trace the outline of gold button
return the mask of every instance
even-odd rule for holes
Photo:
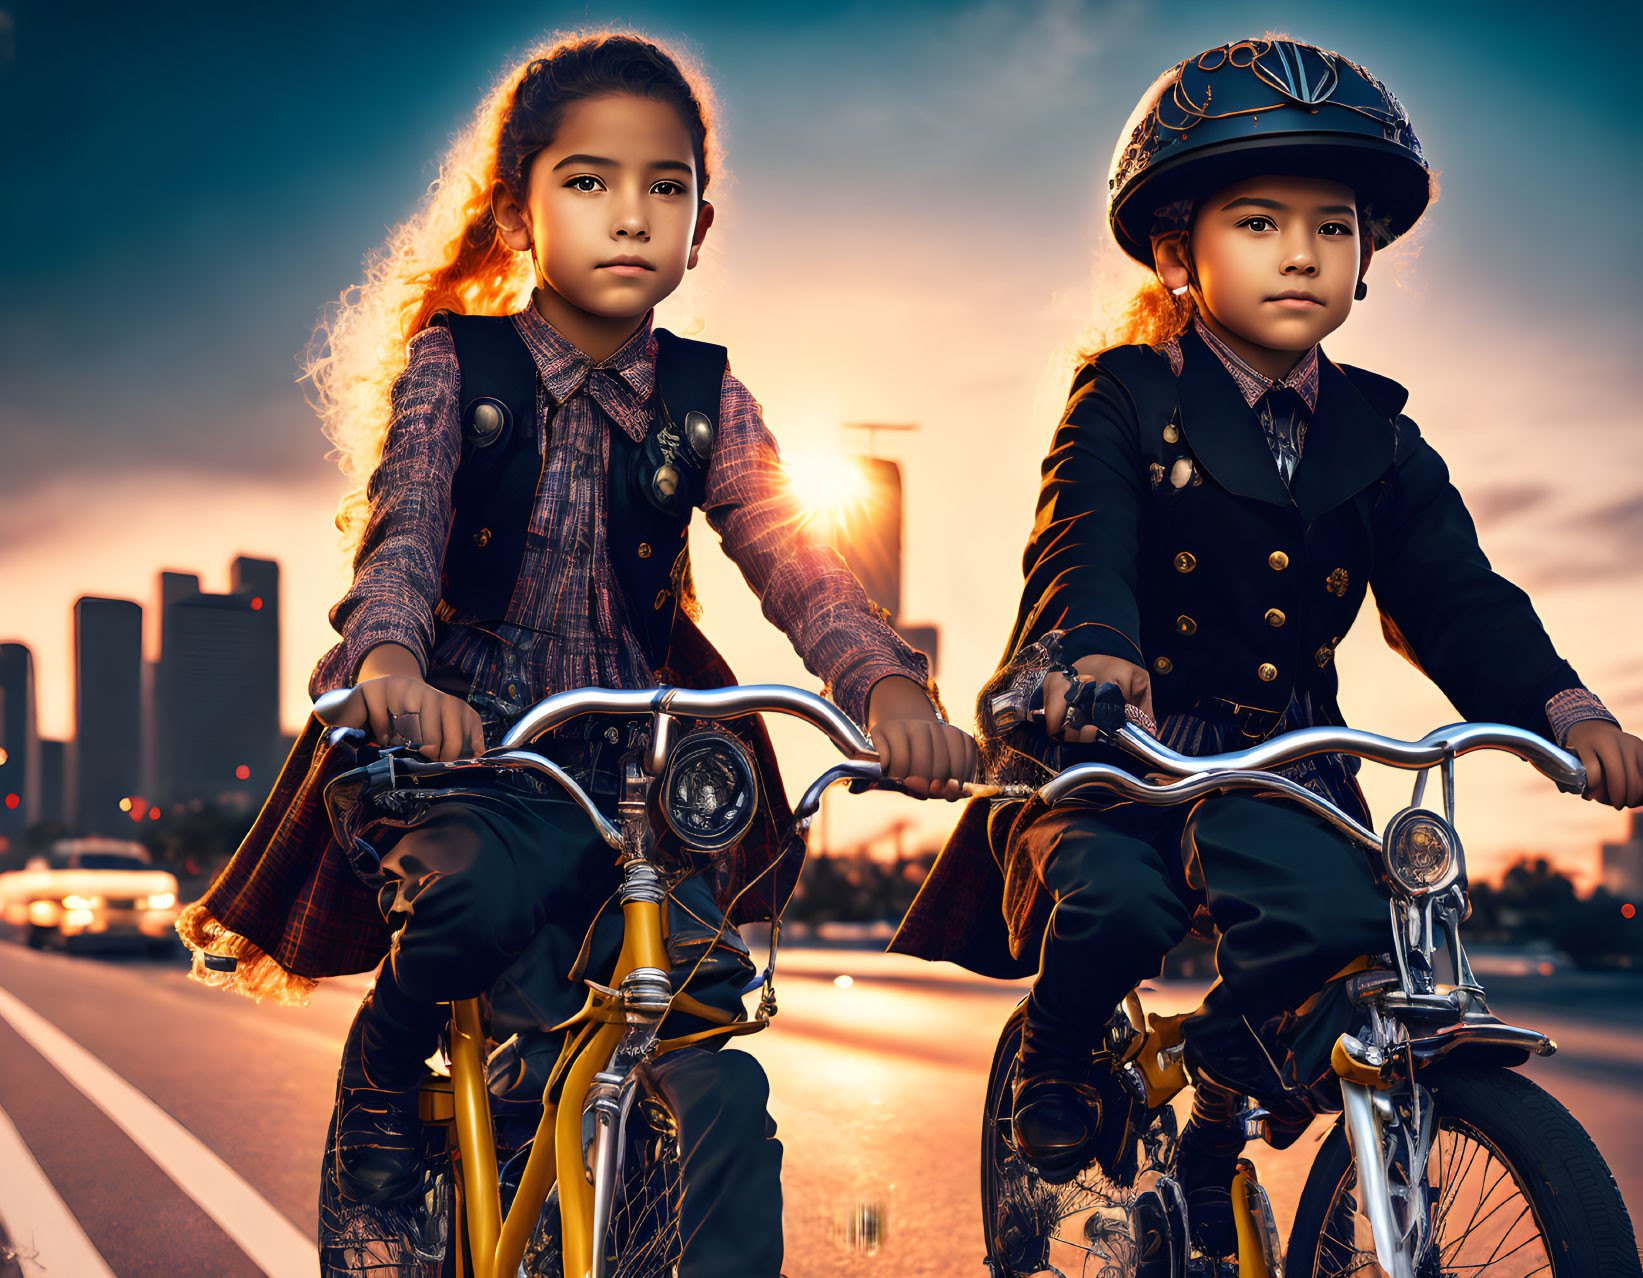
[[[1265,619],[1268,624],[1275,628],[1283,626],[1286,620],[1286,615],[1282,610],[1275,608],[1271,608],[1265,614]]]
[[[1196,559],[1191,553],[1182,551],[1174,559],[1174,568],[1181,573],[1189,573],[1193,571],[1196,565]]]
[[[637,549],[637,554],[639,558],[646,559],[650,557],[652,553],[652,549],[648,543],[640,543]]]
[[[510,682],[507,686],[507,692],[510,698],[518,698],[518,684]]]
[[[1285,552],[1279,550],[1271,553],[1268,560],[1270,567],[1275,571],[1280,571],[1286,568],[1289,562],[1289,558]]]
[[[1264,682],[1271,682],[1276,679],[1278,673],[1276,667],[1270,663],[1263,663],[1258,670],[1258,676]]]
[[[487,528],[482,528],[472,536],[472,540],[474,545],[481,548],[485,547],[488,543],[491,537],[491,531]]]
[[[1170,673],[1173,667],[1172,661],[1167,657],[1160,656],[1156,658],[1153,664],[1155,671],[1161,674],[1166,674]]]
[[[1315,655],[1316,664],[1320,667],[1325,667],[1330,663],[1333,657],[1333,648],[1327,645],[1319,649]]]
[[[655,600],[654,607],[657,610],[662,609],[665,605],[670,596],[670,592],[664,588],[658,594]]]
[[[1182,615],[1177,618],[1176,625],[1177,632],[1183,635],[1193,635],[1197,629],[1197,623],[1190,616]]]
[[[1333,570],[1326,582],[1326,589],[1333,595],[1337,597],[1344,597],[1349,585],[1349,575],[1343,567]]]
[[[1178,441],[1179,437],[1179,427],[1173,420],[1163,429],[1163,438],[1165,442],[1174,443]]]

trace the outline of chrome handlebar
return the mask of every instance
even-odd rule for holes
[[[701,690],[662,687],[641,690],[577,689],[550,696],[532,706],[498,744],[475,758],[438,762],[411,756],[390,759],[390,776],[397,770],[413,778],[445,776],[471,769],[531,771],[555,782],[580,806],[608,845],[620,851],[624,847],[621,829],[600,811],[592,798],[558,765],[529,748],[530,744],[565,723],[587,714],[655,715],[665,724],[668,717],[722,721],[763,713],[779,713],[800,719],[819,729],[851,761],[832,770],[806,793],[817,797],[846,771],[852,780],[879,779],[878,753],[859,727],[830,702],[813,693],[786,685],[764,684]],[[353,688],[344,688],[323,695],[314,702],[313,713],[323,723],[334,727]],[[658,742],[668,740],[668,733],[657,731]]]
[[[1038,792],[1052,805],[1069,797],[1077,790],[1096,785],[1121,797],[1148,806],[1169,806],[1189,802],[1227,788],[1284,797],[1331,822],[1351,839],[1371,851],[1380,852],[1382,844],[1380,837],[1334,804],[1296,782],[1270,772],[1244,769],[1224,769],[1204,772],[1164,784],[1153,784],[1108,764],[1092,763],[1069,768]]]
[[[1283,734],[1245,750],[1214,755],[1188,756],[1175,752],[1134,724],[1125,724],[1115,735],[1119,745],[1154,769],[1178,776],[1191,776],[1210,771],[1270,769],[1321,753],[1348,753],[1380,764],[1407,769],[1423,769],[1480,749],[1498,749],[1529,762],[1566,792],[1579,793],[1587,783],[1584,768],[1577,757],[1527,730],[1499,723],[1459,723],[1440,728],[1412,743],[1344,727],[1311,727]]]
[[[833,704],[815,694],[786,685],[762,684],[702,690],[665,687],[639,690],[577,689],[551,696],[533,706],[502,739],[502,748],[520,748],[576,717],[594,713],[637,715],[649,713],[721,721],[762,713],[777,713],[799,718],[823,732],[847,758],[876,762],[878,754],[861,729]]]
[[[824,733],[847,758],[876,762],[878,753],[860,728],[833,704],[815,694],[786,685],[760,684],[701,690],[668,687],[634,690],[582,688],[555,694],[531,706],[493,750],[520,749],[571,720],[589,714],[641,715],[654,714],[721,721],[762,713],[780,713],[804,720]],[[353,688],[343,688],[324,694],[314,702],[313,712],[322,722],[334,727]]]
[[[1149,806],[1166,806],[1190,801],[1217,791],[1234,789],[1283,796],[1319,815],[1360,845],[1379,853],[1382,839],[1331,801],[1269,770],[1321,753],[1348,753],[1387,766],[1420,770],[1443,764],[1446,778],[1455,758],[1478,750],[1497,749],[1526,760],[1566,792],[1581,793],[1587,783],[1584,767],[1576,756],[1523,729],[1496,723],[1457,724],[1438,729],[1412,743],[1344,727],[1313,727],[1293,731],[1241,751],[1199,756],[1183,756],[1135,724],[1127,723],[1105,737],[1154,770],[1178,779],[1158,785],[1108,764],[1090,763],[1068,767],[1036,792],[1051,806],[1093,786]]]

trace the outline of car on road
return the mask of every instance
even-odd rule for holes
[[[59,839],[45,855],[31,858],[22,870],[0,874],[0,927],[37,949],[50,945],[73,949],[109,946],[136,946],[159,952],[175,949],[173,926],[180,911],[177,879],[169,872],[154,868],[148,851],[141,843],[103,838]]]

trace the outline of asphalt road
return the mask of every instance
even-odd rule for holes
[[[63,1278],[312,1274],[318,1168],[341,1040],[364,985],[363,977],[326,982],[305,1009],[262,1006],[188,982],[182,965],[38,953],[0,942],[0,1215],[21,1258],[9,1272]],[[891,956],[813,950],[785,952],[776,1028],[741,1042],[768,1068],[783,1142],[789,1277],[981,1274],[982,1248],[977,1191],[980,1105],[995,1034],[1022,989]],[[1526,1067],[1592,1130],[1631,1204],[1643,1197],[1643,979],[1560,977],[1490,981],[1498,1013],[1549,1030],[1562,1046],[1558,1056]],[[1255,1153],[1285,1232],[1322,1122],[1289,1151]],[[1195,1002],[1202,987],[1160,983],[1148,1009],[1170,1012]]]

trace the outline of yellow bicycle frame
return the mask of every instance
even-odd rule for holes
[[[513,1203],[503,1220],[477,999],[454,1003],[450,1080],[435,1079],[423,1088],[421,1112],[425,1123],[455,1123],[458,1218],[466,1217],[469,1274],[458,1237],[446,1242],[457,1249],[457,1278],[509,1278],[515,1274],[550,1190],[559,1183],[564,1274],[582,1276],[592,1272],[593,1255],[593,1189],[583,1171],[582,1114],[594,1078],[606,1065],[625,1033],[627,1018],[620,991],[624,978],[639,968],[669,969],[660,903],[630,900],[622,905],[624,940],[608,988],[592,988],[581,1012],[554,1029],[570,1032],[545,1088],[541,1118]],[[671,1007],[717,1024],[715,1029],[655,1043],[656,1055],[717,1035],[749,1033],[764,1028],[764,1020],[730,1022],[727,1014],[676,992]]]
[[[1166,1104],[1189,1084],[1180,1052],[1184,1014],[1162,1016],[1156,1013],[1144,1014],[1138,991],[1132,991],[1125,999],[1125,1011],[1136,1032],[1120,1056],[1125,1063],[1134,1063],[1145,1085],[1149,1109]],[[1272,1278],[1263,1241],[1263,1227],[1257,1216],[1258,1181],[1253,1163],[1240,1159],[1231,1188],[1234,1220],[1238,1245],[1239,1278]]]

